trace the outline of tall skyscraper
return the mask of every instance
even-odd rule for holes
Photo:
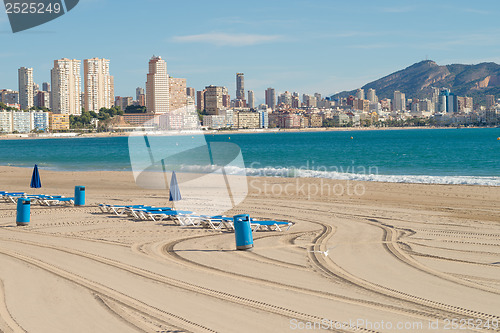
[[[145,93],[144,88],[140,87],[137,87],[136,90],[136,100],[139,100],[140,99],[140,95],[144,95]]]
[[[376,95],[376,90],[371,88],[369,88],[367,94],[367,98],[370,102],[371,103],[378,103],[378,97]]]
[[[34,106],[34,91],[33,72],[33,68],[20,67],[18,70],[19,95],[19,99],[21,110],[27,110]]]
[[[145,93],[144,88],[138,87],[136,89],[136,100],[139,106],[145,106]]]
[[[187,104],[187,98],[186,79],[169,77],[168,79],[169,85],[169,112],[172,112],[176,110],[184,108]]]
[[[227,97],[225,100],[224,96],[228,96],[226,87],[214,86],[212,85],[205,88],[206,92],[205,93],[205,110],[208,115],[218,115],[227,102]]]
[[[362,88],[358,89],[357,88],[356,97],[358,99],[365,99],[365,96],[364,89],[360,89]]]
[[[493,95],[486,95],[486,106],[487,108],[491,108],[491,107],[495,106],[495,96]],[[20,92],[21,94],[21,91]]]
[[[255,108],[255,100],[254,91],[250,90],[248,92],[248,99],[247,106],[252,109]]]
[[[406,111],[406,101],[405,94],[400,92],[401,91],[395,91],[394,94],[394,98],[393,105],[394,111]]]
[[[197,91],[197,110],[202,111],[206,110],[205,109],[205,98],[206,88],[205,90],[199,91]]]
[[[274,110],[276,106],[276,94],[275,89],[271,88],[268,88],[265,93],[265,101],[267,106]]]
[[[457,96],[454,95],[450,90],[445,88],[441,91],[440,95],[442,99],[441,103],[445,103],[446,107],[441,106],[441,109],[445,109],[447,113],[454,113],[458,112],[458,101]]]
[[[51,96],[51,107],[53,112],[57,114],[70,114],[77,115],[81,114],[81,77],[80,72],[81,60],[59,59],[54,61],[54,67],[51,71],[51,83],[52,87]]]
[[[236,99],[243,100],[245,100],[244,80],[244,73],[237,73],[236,76]]]
[[[195,89],[191,87],[187,87],[186,90],[186,94],[187,96],[192,98],[194,100],[196,98],[196,94]]]
[[[146,91],[146,105],[148,112],[160,114],[169,112],[169,88],[166,62],[159,56],[153,56],[149,62],[149,73],[147,74]]]
[[[50,92],[51,90],[51,88],[50,83],[46,82],[43,82],[42,85],[42,91]]]
[[[114,104],[113,81],[109,71],[109,65],[110,61],[106,59],[93,58],[84,60],[84,107],[86,111],[92,111],[97,112],[102,108],[111,108]]]

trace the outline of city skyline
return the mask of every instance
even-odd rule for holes
[[[223,0],[216,5],[199,2],[193,9],[189,4],[168,4],[158,1],[141,3],[124,0],[118,5],[109,1],[82,0],[77,8],[59,19],[28,31],[16,34],[8,33],[8,22],[4,11],[0,15],[0,30],[4,44],[10,46],[1,52],[0,87],[14,89],[17,85],[17,69],[21,67],[34,68],[34,82],[50,82],[50,62],[58,58],[85,59],[96,57],[111,59],[117,96],[134,96],[135,87],[144,86],[143,74],[147,69],[145,62],[153,54],[160,54],[167,60],[172,76],[186,78],[190,87],[200,90],[209,85],[226,86],[233,97],[236,89],[233,73],[242,72],[246,75],[245,90],[255,90],[256,104],[263,103],[265,89],[272,86],[278,92],[289,90],[310,94],[318,92],[324,96],[343,90],[355,89],[376,78],[426,58],[432,59],[442,64],[493,61],[500,62],[500,49],[494,18],[499,11],[500,4],[484,1],[475,2],[473,7],[467,1],[445,1],[438,3],[424,1],[417,3],[389,1],[377,2],[360,1],[355,4],[347,4],[318,1],[311,3],[296,1],[265,3],[258,0],[252,7],[245,6],[245,15],[238,14],[238,6]],[[37,52],[25,52],[25,48],[33,48]],[[357,18],[353,26],[351,18],[353,14]],[[92,24],[88,24],[88,16],[93,16]],[[129,39],[134,43],[118,43]],[[125,24],[132,19],[135,24]]]

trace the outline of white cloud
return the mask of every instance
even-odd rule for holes
[[[173,37],[173,41],[179,42],[190,43],[207,43],[219,46],[247,46],[260,44],[269,42],[274,41],[282,37],[278,35],[268,35],[246,34],[213,33],[208,33],[204,34],[180,36]]]

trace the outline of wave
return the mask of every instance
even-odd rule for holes
[[[344,173],[340,172],[298,169],[290,168],[245,168],[247,176],[282,177],[291,178],[320,178],[341,180],[364,181],[389,182],[394,183],[409,183],[432,184],[469,185],[500,186],[500,177],[464,176],[442,176],[420,175],[393,175],[371,174]],[[235,174],[239,174],[242,170],[234,170]]]
[[[447,176],[425,175],[396,175],[368,174],[315,170],[292,168],[248,168],[232,165],[224,166],[225,173],[231,175],[243,175],[259,177],[298,178],[319,178],[339,180],[384,182],[397,183],[441,184],[448,185],[471,185],[494,186],[500,186],[500,177],[493,176],[489,177],[481,176]],[[167,170],[175,170],[179,172],[200,173],[210,173],[219,171],[223,168],[219,166],[205,165],[166,165]],[[70,167],[64,168],[54,166],[47,163],[41,163],[44,169],[58,171],[74,171],[75,169]],[[129,166],[117,166],[106,169],[110,171],[132,171]],[[33,164],[15,163],[7,163],[8,166],[27,167],[33,167]],[[89,171],[104,170],[95,165],[88,168],[79,168],[79,171]],[[149,171],[163,172],[161,167],[157,165],[158,167]]]
[[[319,178],[340,180],[385,182],[396,183],[444,184],[447,185],[471,185],[494,186],[500,186],[500,177],[464,176],[442,176],[420,175],[396,175],[366,174],[315,170],[291,168],[245,168],[232,165],[224,166],[224,171],[230,175],[242,175],[264,177],[293,178]],[[187,172],[211,173],[221,169],[221,167],[208,165],[204,166],[194,165],[178,165],[174,167],[176,171]],[[168,165],[166,169],[170,169]]]

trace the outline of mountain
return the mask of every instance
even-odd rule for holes
[[[432,91],[432,87],[444,88],[449,88],[455,95],[474,97],[474,104],[484,104],[486,95],[490,94],[495,95],[500,95],[500,65],[492,62],[470,65],[456,64],[441,66],[430,60],[426,60],[414,64],[404,69],[367,84],[362,87],[366,93],[369,88],[375,89],[379,99],[388,98],[392,99],[394,91],[398,90],[405,93],[407,98],[430,98]],[[350,95],[355,95],[356,90],[351,91],[345,91],[334,95],[331,97],[346,97]]]

